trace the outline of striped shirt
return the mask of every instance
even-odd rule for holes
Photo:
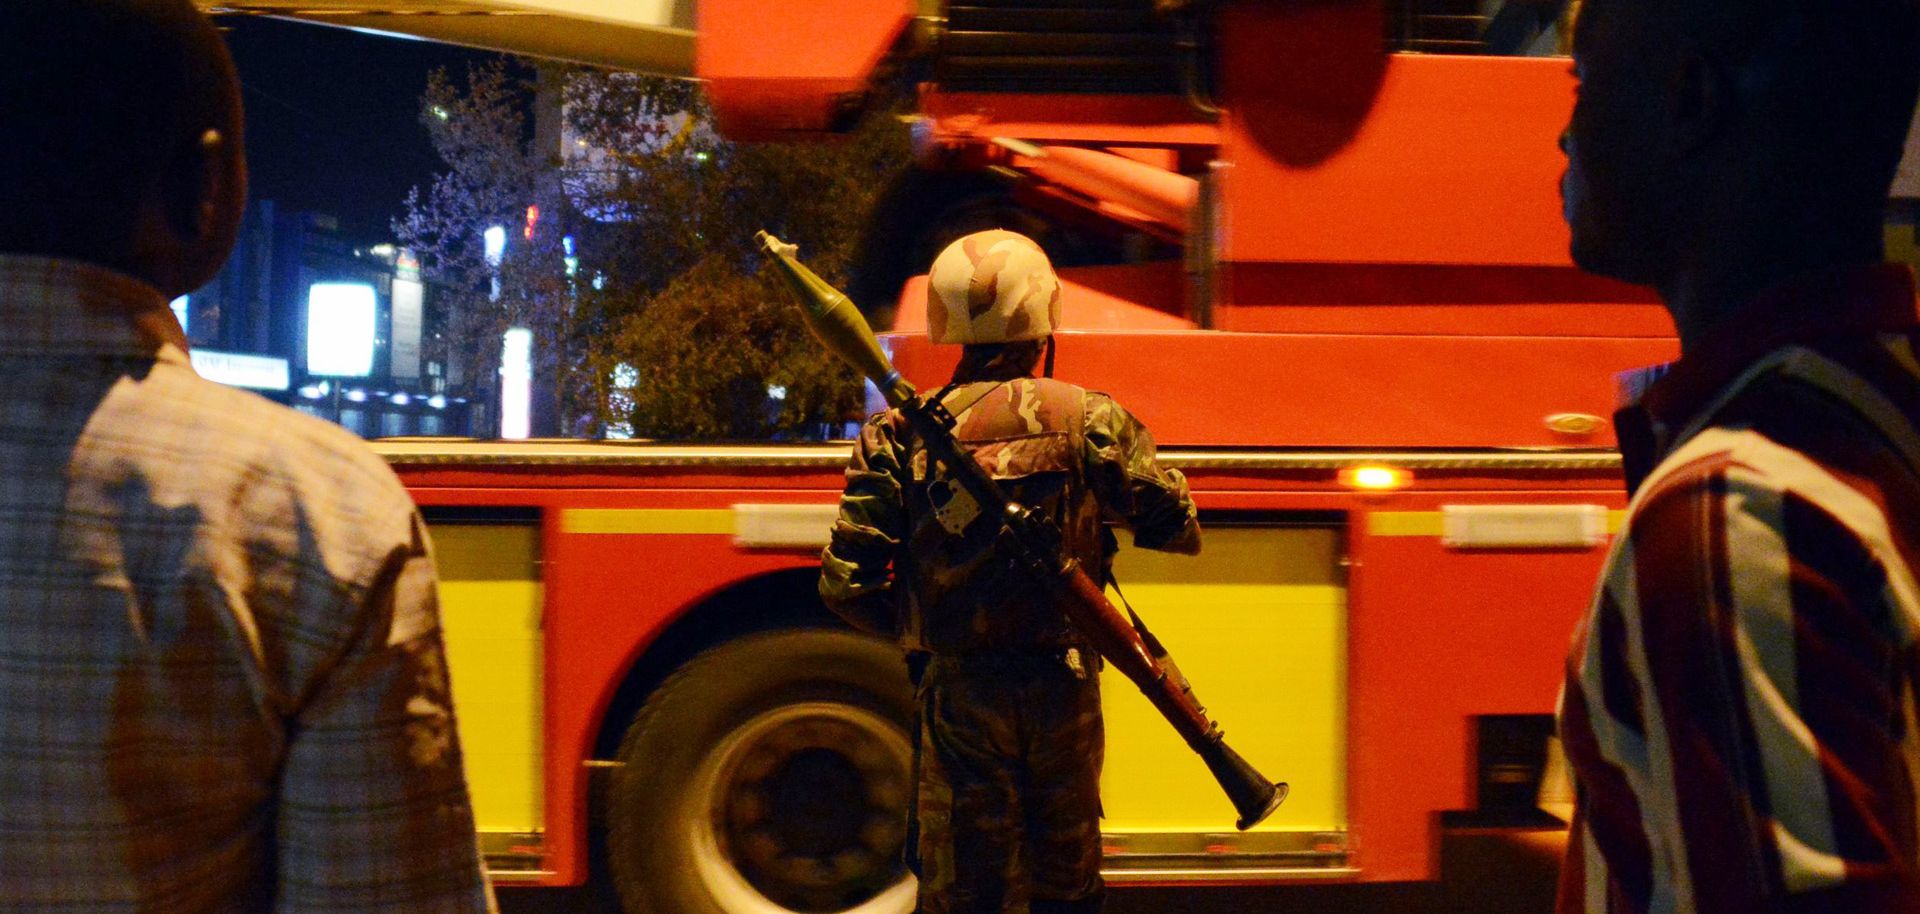
[[[1916,833],[1915,775],[1920,771],[1920,734],[1915,718],[1920,611],[1920,330],[1911,275],[1902,267],[1850,269],[1795,284],[1761,300],[1742,327],[1763,328],[1750,338],[1722,340],[1667,367],[1617,422],[1633,495],[1624,532],[1613,545],[1598,596],[1575,636],[1560,707],[1560,729],[1577,786],[1575,821],[1561,880],[1560,912],[1623,912],[1920,911],[1920,837]]]
[[[432,558],[412,503],[387,467],[346,431],[197,377],[161,294],[130,278],[77,263],[0,255],[0,909],[10,912],[487,911],[492,903],[479,860],[441,649]]]

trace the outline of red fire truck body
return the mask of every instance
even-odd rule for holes
[[[1476,808],[1476,716],[1550,714],[1569,632],[1587,598],[1600,556],[1599,546],[1471,549],[1446,545],[1449,511],[1497,505],[1527,524],[1524,508],[1600,507],[1602,519],[1623,506],[1615,464],[1606,455],[1454,451],[1298,452],[1167,448],[1166,459],[1190,474],[1197,502],[1211,523],[1319,524],[1338,531],[1345,596],[1344,709],[1346,834],[1321,840],[1319,853],[1241,873],[1228,853],[1213,866],[1157,866],[1166,879],[1339,878],[1391,881],[1435,879],[1438,814]],[[525,509],[521,522],[537,524],[544,678],[540,681],[543,823],[532,847],[494,846],[508,869],[542,884],[577,884],[586,878],[591,767],[627,724],[615,710],[635,680],[657,682],[665,671],[649,670],[649,653],[677,628],[697,640],[748,633],[760,626],[717,615],[743,611],[738,598],[786,599],[792,625],[822,623],[808,608],[817,562],[815,550],[741,545],[737,513],[746,505],[830,505],[838,490],[844,447],[684,449],[670,447],[383,443],[442,538],[447,522],[469,523],[473,517],[444,509]],[[1226,707],[1292,700],[1280,688],[1254,695],[1221,695],[1234,671],[1188,661],[1190,675],[1238,740],[1247,734]],[[1339,479],[1362,461],[1411,472],[1408,488],[1376,494],[1355,491]],[[1252,670],[1272,661],[1272,645],[1247,641],[1237,662]],[[1218,606],[1141,605],[1163,627],[1171,614],[1218,610]],[[1330,785],[1307,783],[1255,754],[1254,759],[1307,796]],[[1208,812],[1222,834],[1232,815],[1222,800]],[[460,625],[458,601],[449,601],[449,628]],[[461,706],[469,730],[476,712]]]
[[[1101,92],[978,76],[943,56],[919,96],[918,152],[927,175],[1003,176],[1013,204],[1046,217],[1183,246],[1186,259],[1069,268],[1058,375],[1116,396],[1156,432],[1165,461],[1188,474],[1210,538],[1194,564],[1124,551],[1117,573],[1242,752],[1270,775],[1292,781],[1293,797],[1267,827],[1236,835],[1229,806],[1124,680],[1110,679],[1107,852],[1115,883],[1435,880],[1442,823],[1545,828],[1534,797],[1570,630],[1586,604],[1624,497],[1609,421],[1617,372],[1673,357],[1671,325],[1647,295],[1575,271],[1559,214],[1557,138],[1573,99],[1565,60],[1381,53],[1381,14],[1363,5],[1200,4],[1207,92]],[[900,839],[883,821],[904,802],[905,687],[831,670],[868,661],[813,595],[818,555],[840,486],[847,445],[379,442],[427,514],[440,548],[455,685],[490,857],[502,878],[575,885],[610,868],[630,906],[693,910],[907,910],[896,871],[872,858]],[[701,5],[699,60],[724,128],[743,136],[799,136],[832,127],[906,46],[967,47],[954,29],[888,0],[837,3],[831,30],[809,4],[732,0]],[[887,344],[905,375],[922,389],[943,382],[957,355],[918,336],[921,286],[908,282]],[[834,795],[868,811],[824,835],[793,790]]]

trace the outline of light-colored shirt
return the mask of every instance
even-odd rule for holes
[[[1599,594],[1575,638],[1561,701],[1561,732],[1578,789],[1574,828],[1561,880],[1561,914],[1644,914],[1920,911],[1917,691],[1920,681],[1920,583],[1920,330],[1911,275],[1903,268],[1875,267],[1811,277],[1762,298],[1742,326],[1746,331],[1667,366],[1617,422],[1633,495],[1625,530],[1612,549]]]
[[[85,264],[0,255],[0,911],[486,912],[493,904],[479,858],[450,699],[428,541],[413,505],[389,469],[346,431],[195,376],[164,297],[143,283]]]

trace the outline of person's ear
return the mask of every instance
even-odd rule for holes
[[[164,178],[163,194],[164,216],[167,226],[182,242],[190,245],[212,234],[217,220],[225,167],[225,136],[217,129],[207,129],[174,156]]]
[[[231,249],[246,195],[246,182],[243,158],[236,145],[238,138],[218,129],[208,129],[195,138],[173,161],[164,179],[163,198],[165,224],[178,246],[182,270],[197,287],[216,275]]]

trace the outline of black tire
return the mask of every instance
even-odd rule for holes
[[[794,630],[753,635],[709,650],[680,667],[648,700],[625,735],[608,795],[608,868],[627,914],[839,914],[903,914],[913,908],[915,885],[900,863],[906,803],[911,795],[909,727],[914,703],[900,650],[877,639],[831,630]]]

